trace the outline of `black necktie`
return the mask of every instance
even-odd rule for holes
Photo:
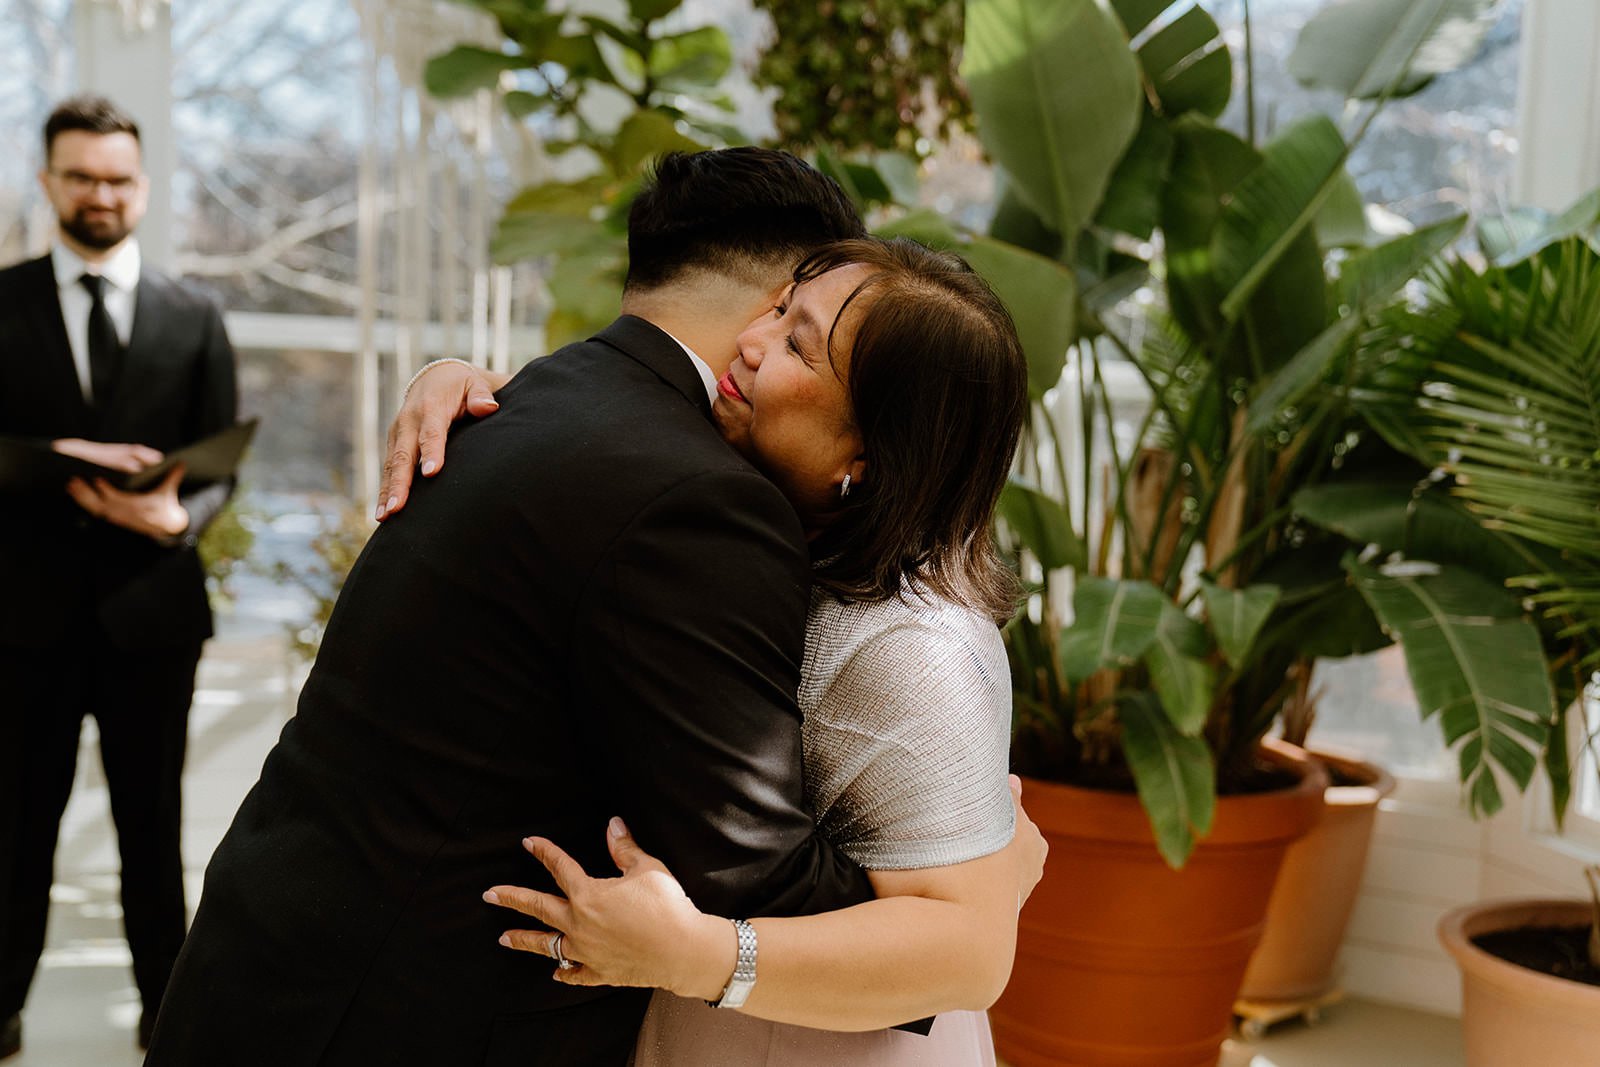
[[[92,402],[95,407],[103,409],[108,405],[114,387],[122,356],[122,347],[114,324],[105,304],[105,280],[98,275],[84,274],[79,280],[92,299],[87,332]]]

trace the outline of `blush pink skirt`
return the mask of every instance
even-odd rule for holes
[[[927,1036],[893,1030],[841,1033],[766,1021],[658,991],[653,998],[635,1048],[633,1067],[848,1067],[855,1064],[876,1067],[994,1067],[996,1060],[986,1014],[981,1012],[950,1012],[939,1015]]]

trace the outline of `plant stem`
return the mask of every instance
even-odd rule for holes
[[[1241,0],[1243,12],[1245,73],[1246,93],[1246,139],[1252,147],[1257,147],[1256,98],[1254,77],[1252,24],[1249,0]]]

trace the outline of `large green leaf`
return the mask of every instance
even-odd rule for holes
[[[1168,180],[1161,185],[1160,224],[1165,239],[1168,297],[1173,316],[1196,341],[1221,336],[1225,327],[1219,309],[1221,294],[1213,267],[1212,240],[1226,203],[1239,183],[1260,164],[1261,155],[1239,137],[1193,115],[1171,124],[1174,141]]]
[[[1159,16],[1173,5],[1173,0],[1110,0],[1110,6],[1123,25],[1129,39],[1136,37]]]
[[[535,57],[542,63],[555,63],[563,68],[569,81],[593,80],[616,85],[616,79],[599,47],[597,38],[590,33],[581,34],[558,36],[550,39]]]
[[[1111,174],[1135,133],[1142,104],[1138,68],[1118,19],[1097,0],[970,0],[967,6],[962,73],[967,82],[984,142],[991,156],[1013,177],[1023,198],[1051,228],[1071,239],[1094,214]]]
[[[943,215],[929,207],[909,212],[873,229],[875,235],[886,238],[907,237],[935,249],[961,252],[965,251],[962,237]]]
[[[728,73],[732,65],[732,48],[726,33],[717,26],[706,26],[684,33],[655,39],[652,44],[648,64],[650,75],[661,83],[677,86],[713,86]]]
[[[429,93],[441,100],[468,95],[479,90],[496,88],[503,72],[528,67],[531,62],[525,57],[469,45],[459,45],[448,51],[430,58],[424,68],[424,83]]]
[[[1394,640],[1384,633],[1370,608],[1340,563],[1349,545],[1341,539],[1309,536],[1305,544],[1281,547],[1256,573],[1256,581],[1277,585],[1281,591],[1279,604],[1258,637],[1258,659],[1271,654],[1274,649],[1290,649],[1294,658],[1338,658],[1363,654],[1390,646]]]
[[[1348,147],[1336,126],[1326,116],[1314,115],[1294,124],[1265,148],[1261,166],[1239,183],[1225,209],[1213,240],[1217,282],[1227,293],[1221,304],[1222,314],[1231,321],[1240,318],[1250,297],[1315,217],[1340,176]]]
[[[1280,589],[1274,584],[1252,584],[1243,589],[1229,589],[1206,580],[1202,585],[1202,594],[1217,643],[1228,663],[1236,669],[1240,668],[1249,658],[1257,636],[1279,601]]]
[[[1027,206],[1016,191],[1014,183],[997,167],[995,179],[1000,191],[988,236],[1051,259],[1059,259],[1063,250],[1063,240],[1061,235],[1047,226],[1037,213]]]
[[[1503,804],[1493,771],[1497,768],[1523,789],[1529,784],[1555,715],[1553,695],[1537,627],[1524,616],[1518,600],[1497,584],[1465,570],[1405,563],[1377,569],[1361,563],[1352,554],[1345,565],[1384,626],[1404,647],[1408,672],[1424,717],[1439,714],[1446,743],[1459,746],[1460,773],[1473,812],[1490,815]]]
[[[1151,237],[1160,212],[1162,187],[1166,179],[1173,148],[1173,138],[1170,125],[1147,108],[1137,134],[1115,171],[1095,221],[1100,226],[1136,236],[1142,240]]]
[[[564,254],[553,264],[547,279],[553,302],[553,310],[546,324],[547,342],[553,347],[588,336],[614,319],[618,312],[626,260],[626,242],[614,237],[595,239],[581,249]]]
[[[1388,299],[1458,237],[1467,222],[1464,216],[1454,216],[1351,257],[1344,265],[1338,288],[1339,316],[1267,380],[1253,402],[1247,429],[1256,434],[1271,429],[1286,409],[1296,405],[1324,380],[1329,370],[1374,307]]]
[[[1318,526],[1336,533],[1360,546],[1376,545],[1386,552],[1399,552],[1404,544],[1406,526],[1414,485],[1407,483],[1376,481],[1352,481],[1321,484],[1299,490],[1292,496],[1292,506],[1297,515]]]
[[[1572,236],[1591,235],[1600,227],[1600,190],[1592,190],[1559,214],[1545,219],[1529,232],[1517,232],[1515,244],[1491,254],[1499,265],[1511,265],[1527,260],[1551,245]],[[1530,214],[1525,210],[1501,221],[1509,238],[1511,220],[1527,220]],[[1492,244],[1494,232],[1491,226],[1486,233],[1484,224],[1480,223],[1480,239]]]
[[[679,7],[682,0],[628,0],[629,12],[633,18],[639,21],[651,21],[664,17]]]
[[[1497,13],[1497,0],[1334,0],[1305,24],[1287,61],[1287,70],[1305,85],[1333,89],[1348,97],[1372,99],[1392,90],[1399,96],[1418,90],[1435,75],[1458,69],[1474,57]]]
[[[1086,559],[1085,547],[1072,528],[1070,514],[1064,504],[1035,488],[1016,481],[1009,481],[1002,491],[997,506],[998,513],[1016,536],[1035,556],[1046,571],[1067,567],[1082,567]]]
[[[1162,616],[1154,641],[1146,652],[1144,659],[1163,710],[1176,729],[1186,737],[1198,737],[1203,729],[1212,702],[1214,685],[1214,670],[1202,658],[1208,650],[1204,627],[1176,605],[1168,601],[1163,604]]]
[[[1192,109],[1215,119],[1225,109],[1231,93],[1233,74],[1231,57],[1215,20],[1199,6],[1194,6],[1163,26],[1141,45],[1138,54],[1147,79],[1160,101],[1162,113],[1171,119]]]
[[[1138,660],[1155,640],[1167,601],[1159,588],[1148,582],[1096,577],[1079,577],[1073,596],[1074,620],[1063,632],[1060,648],[1061,665],[1068,678],[1077,681],[1085,679],[1101,668],[1127,666]]]
[[[708,147],[681,133],[670,117],[657,111],[641,110],[629,116],[618,130],[612,149],[614,170],[620,176],[634,175],[650,160],[674,151],[694,152]]]
[[[1425,266],[1454,244],[1465,228],[1468,218],[1464,215],[1453,215],[1408,234],[1399,236],[1373,248],[1351,256],[1342,266],[1336,296],[1341,315],[1349,311],[1362,312],[1386,301],[1408,282],[1418,276]]]
[[[596,215],[616,184],[607,176],[598,175],[570,183],[548,183],[528,187],[519,192],[507,206],[490,246],[495,262],[508,263],[549,255],[580,253],[594,243],[607,238],[606,228]]]
[[[1373,237],[1366,218],[1365,203],[1358,188],[1347,172],[1341,170],[1315,218],[1315,231],[1320,245],[1328,248],[1365,246]]]
[[[1215,768],[1204,740],[1186,736],[1178,731],[1149,694],[1135,694],[1119,703],[1119,717],[1123,730],[1123,748],[1162,857],[1173,868],[1182,868],[1192,852],[1198,837],[1210,832],[1215,810]]]
[[[1059,382],[1068,348],[1076,337],[1077,284],[1073,272],[1056,262],[1010,244],[977,236],[962,251],[969,264],[985,278],[1010,311],[1028,363],[1030,393],[1040,396]]]

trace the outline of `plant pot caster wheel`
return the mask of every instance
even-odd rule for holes
[[[1323,1016],[1323,1009],[1343,999],[1343,990],[1336,988],[1316,996],[1290,1000],[1261,1001],[1242,999],[1235,1002],[1233,1011],[1238,1020],[1238,1034],[1244,1041],[1255,1042],[1264,1037],[1268,1029],[1283,1021],[1298,1018],[1308,1026],[1318,1025]]]

